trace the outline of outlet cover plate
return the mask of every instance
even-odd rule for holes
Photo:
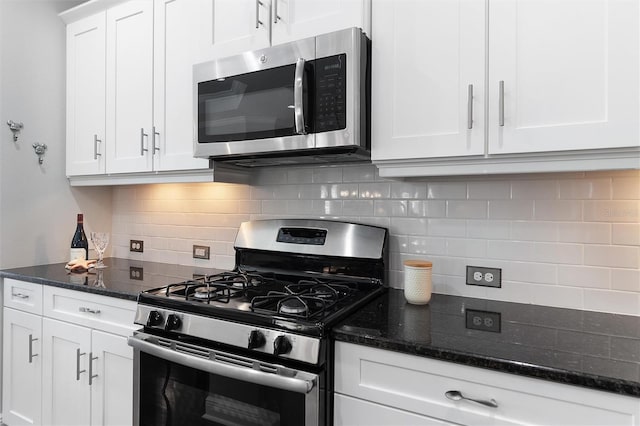
[[[501,313],[497,312],[467,309],[465,310],[466,322],[466,328],[469,329],[484,331],[497,333],[501,333]]]
[[[499,268],[494,268],[474,266],[466,266],[466,284],[471,285],[484,286],[488,287],[501,288],[501,278],[502,270]]]
[[[137,252],[142,253],[144,250],[144,244],[143,240],[130,240],[130,252]]]
[[[210,259],[210,247],[208,246],[193,245],[193,258],[198,259],[206,259],[206,260]]]
[[[144,279],[144,275],[143,268],[141,267],[136,267],[130,266],[129,271],[129,275],[131,280],[138,280],[142,281]]]

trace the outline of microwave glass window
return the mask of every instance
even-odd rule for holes
[[[201,83],[198,86],[199,142],[220,142],[288,136],[295,134],[294,113],[294,84],[295,64],[274,68]]]

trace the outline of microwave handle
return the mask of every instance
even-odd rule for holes
[[[305,59],[299,58],[296,62],[294,81],[294,108],[295,130],[296,134],[306,134],[303,103],[303,87],[304,75]]]

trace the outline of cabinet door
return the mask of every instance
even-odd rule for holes
[[[151,141],[152,137],[153,87],[153,2],[143,0],[124,3],[107,10],[107,114],[107,164],[106,173],[139,172],[152,170],[152,150]]]
[[[272,0],[272,44],[274,45],[330,32],[351,27],[359,27],[370,36],[371,4],[371,0]]]
[[[91,425],[117,426],[131,424],[133,416],[133,349],[127,345],[127,338],[93,330],[92,335],[92,348],[91,357],[93,377],[91,387]]]
[[[52,425],[87,425],[90,421],[90,410],[91,396],[88,384],[88,361],[90,352],[91,334],[90,329],[50,319],[44,317],[43,322],[43,385],[42,389],[43,409],[43,424]]]
[[[213,4],[213,45],[215,57],[221,57],[233,55],[246,51],[268,47],[270,43],[270,0],[211,0]]]
[[[401,1],[373,0],[372,12],[372,160],[389,160],[474,155],[484,154],[484,94],[485,64],[485,3],[481,0],[436,0],[432,1],[412,0]],[[472,97],[469,88],[470,84],[473,88]]]
[[[41,414],[42,392],[42,317],[7,308],[4,309],[3,331],[3,422],[10,425],[38,425],[42,423]]]
[[[496,154],[639,146],[640,136],[639,56],[640,52],[638,29],[640,23],[639,2],[632,0],[559,0],[555,1],[511,0],[489,0],[489,109],[488,113],[489,133],[489,153]],[[504,125],[500,125],[501,120],[499,87],[502,80],[504,87]]]
[[[194,132],[193,91],[193,64],[212,59],[210,39],[213,32],[213,3],[209,0],[156,0],[154,14],[155,18],[154,91],[154,121],[156,134],[152,135],[155,142],[154,151],[154,170],[171,170],[202,169],[208,167],[208,160],[193,158]]]
[[[67,25],[67,124],[66,151],[67,155],[66,170],[68,176],[100,174],[105,173],[105,158],[104,154],[105,134],[105,72],[106,42],[105,35],[106,13],[102,12],[71,24]]]

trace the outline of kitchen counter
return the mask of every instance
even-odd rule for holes
[[[430,304],[421,306],[407,304],[402,290],[391,289],[336,326],[332,331],[336,340],[437,359],[478,367],[633,396],[640,397],[640,317],[593,312],[434,294]],[[470,323],[483,317],[491,324],[499,313],[499,332],[467,329],[467,315]]]
[[[215,269],[205,268],[114,258],[105,258],[105,263],[108,267],[101,270],[93,270],[83,273],[71,273],[64,268],[65,263],[51,264],[0,270],[0,277],[17,279],[23,281],[66,288],[130,300],[137,300],[137,296],[140,292],[193,278],[199,275],[218,273],[222,271]],[[98,279],[101,272],[102,280]]]

